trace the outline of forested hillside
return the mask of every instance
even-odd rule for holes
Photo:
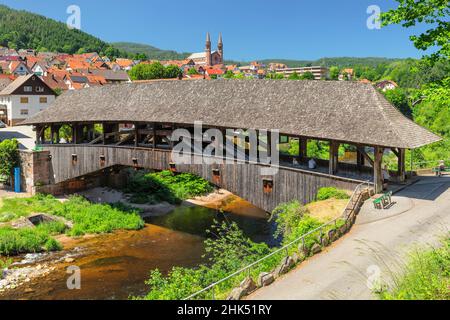
[[[30,48],[40,51],[48,51],[70,53],[79,53],[95,51],[112,57],[121,55],[121,53],[111,45],[93,36],[78,30],[71,30],[63,23],[35,14],[24,11],[14,10],[0,4],[0,45],[15,49]]]
[[[119,50],[128,52],[136,55],[141,54],[145,54],[148,59],[155,60],[172,60],[185,59],[190,53],[179,53],[175,51],[169,50],[164,50],[148,45],[135,43],[123,42],[112,43],[112,45]]]

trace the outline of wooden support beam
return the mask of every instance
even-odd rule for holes
[[[391,150],[396,156],[398,159],[400,156],[400,151],[399,150],[395,148],[391,148]]]
[[[373,161],[370,157],[365,151],[363,147],[357,147],[357,150],[361,153],[365,160],[366,159],[373,168],[374,165],[374,159]]]
[[[399,149],[398,152],[398,176],[399,182],[404,182],[406,179],[406,150],[404,149]]]
[[[357,148],[356,154],[357,152],[356,159],[357,169],[360,170],[361,170],[365,163],[365,158],[363,153],[358,149]]]
[[[335,141],[331,141],[330,143],[330,147],[329,166],[329,173],[330,175],[334,175],[337,173],[338,169],[338,157],[339,143]]]
[[[139,126],[136,122],[134,125],[135,129],[134,135],[135,147],[138,147],[139,145]]]
[[[308,156],[307,151],[307,147],[308,139],[306,138],[300,137],[299,140],[299,157],[301,161],[304,160],[306,160]]]
[[[152,130],[153,132],[152,131],[153,136],[153,149],[156,149],[157,143],[157,135],[156,124],[154,121]]]
[[[374,171],[374,175],[375,193],[379,193],[383,191],[383,179],[382,164],[384,149],[380,147],[375,147],[374,150],[375,155],[374,166],[373,165]]]

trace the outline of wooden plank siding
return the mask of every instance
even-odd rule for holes
[[[270,212],[280,203],[297,200],[303,203],[314,201],[319,188],[331,186],[353,191],[361,181],[293,168],[280,167],[277,174],[273,176],[273,190],[269,193],[264,193],[262,170],[265,166],[261,164],[233,161],[233,163],[215,164],[184,164],[176,165],[177,172],[187,172],[195,174],[231,192],[264,210]],[[170,170],[171,156],[171,150],[109,146],[67,145],[45,145],[43,149],[51,153],[51,169],[55,178],[52,182],[56,184],[118,165],[159,170]],[[213,169],[220,169],[220,180],[214,179]],[[72,163],[72,155],[76,156],[76,163]],[[104,156],[104,164],[100,160],[100,156]],[[137,166],[132,160],[137,159]]]

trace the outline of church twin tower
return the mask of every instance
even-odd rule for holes
[[[218,44],[217,47],[217,51],[212,52],[211,47],[211,38],[209,33],[208,31],[206,38],[206,46],[205,51],[206,65],[210,66],[215,65],[219,65],[223,64],[224,59],[223,58],[223,45],[222,34],[219,34]]]

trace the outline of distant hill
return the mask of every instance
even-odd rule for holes
[[[29,48],[41,51],[46,51],[70,53],[70,54],[96,51],[110,56],[116,56],[122,54],[110,44],[84,32],[77,30],[71,30],[63,23],[35,14],[25,11],[14,10],[4,5],[0,5],[0,45],[16,49],[24,49]]]
[[[184,59],[190,55],[189,53],[179,53],[175,51],[169,50],[164,50],[148,45],[136,43],[126,42],[117,42],[111,44],[119,50],[128,52],[134,54],[145,54],[149,59],[154,60],[179,60]]]
[[[405,60],[403,59],[396,59],[376,57],[358,58],[360,57],[336,57],[332,58],[323,58],[316,60],[297,60],[275,59],[265,59],[260,62],[267,64],[273,62],[277,62],[285,64],[289,67],[321,66],[329,67],[334,66],[341,68],[346,67],[365,66],[372,67],[376,67],[381,64],[388,64],[390,63]]]

